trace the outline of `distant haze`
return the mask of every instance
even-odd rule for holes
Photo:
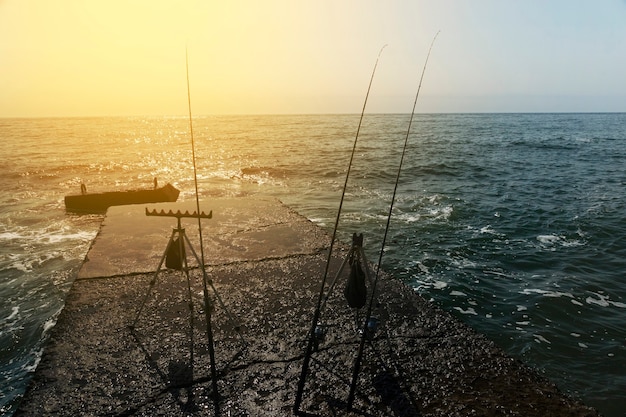
[[[431,55],[417,108],[417,112],[626,112],[626,2],[622,0],[585,1],[423,0],[387,1],[365,0],[163,1],[131,0],[0,0],[0,117],[143,115],[183,115],[188,111],[184,50],[188,49],[193,113],[205,114],[359,113],[379,48],[386,44],[373,85],[367,111],[374,113],[410,113],[428,47],[436,33],[441,30]]]

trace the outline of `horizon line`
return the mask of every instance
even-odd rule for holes
[[[624,114],[626,111],[485,111],[463,112],[416,112],[415,115],[495,115],[500,114],[504,115],[525,114],[529,115],[534,114]],[[189,119],[189,114],[138,114],[124,115],[120,114],[116,115],[48,115],[26,116],[0,116],[0,119],[52,119],[73,118],[77,119],[82,118],[139,118],[143,117],[182,118]],[[244,117],[263,116],[267,117],[286,116],[358,116],[360,113],[342,112],[335,113],[215,113],[193,114],[193,117]],[[409,115],[412,113],[406,112],[376,112],[372,113],[364,113],[367,115]]]

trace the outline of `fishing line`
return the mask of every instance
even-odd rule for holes
[[[206,319],[207,333],[208,340],[212,382],[213,394],[216,405],[216,412],[217,414],[218,391],[216,365],[213,336],[211,322],[211,309],[208,291],[203,242],[201,219],[198,215],[198,227],[200,244],[202,280],[203,285],[204,309]],[[197,171],[192,117],[190,87],[188,57],[188,51],[186,47],[186,73],[188,100],[189,122],[191,141],[192,153],[192,157],[194,176],[195,194],[197,213],[200,213],[200,208],[198,188]]]
[[[354,368],[348,403],[348,409],[351,409],[354,400],[357,381],[360,370],[366,336],[368,331],[368,327],[371,317],[376,288],[381,268],[383,254],[390,225],[391,218],[399,181],[408,141],[416,106],[425,72],[430,54],[435,41],[440,32],[438,31],[432,40],[422,71],[410,118],[408,127],[399,164],[392,197],[387,218],[386,226],[380,251],[378,263],[367,312],[360,339],[360,343]]]
[[[334,245],[347,186],[350,174],[360,130],[367,102],[380,56],[387,45],[385,44],[380,50],[373,69],[369,83],[358,125],[354,141],[346,175],[342,193],[329,248],[328,255],[323,277],[311,328],[309,333],[309,337],[297,390],[296,399],[294,405],[294,412],[298,414],[302,398],[307,373],[314,344],[316,328],[318,324],[323,296],[326,283]]]

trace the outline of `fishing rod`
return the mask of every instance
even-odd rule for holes
[[[303,393],[310,361],[314,345],[316,330],[321,312],[321,306],[332,256],[333,249],[335,241],[341,213],[355,152],[361,126],[367,102],[379,59],[384,49],[387,45],[385,44],[379,51],[370,79],[362,110],[359,121],[354,141],[346,175],[340,202],[328,252],[327,260],[315,311],[312,322],[300,377],[294,407],[294,413],[299,413]]]
[[[378,281],[381,268],[383,254],[388,232],[399,181],[413,119],[418,98],[430,54],[435,41],[440,32],[438,31],[432,40],[422,71],[410,118],[396,177],[394,188],[387,218],[386,226],[380,251],[379,256],[378,264],[374,281],[372,288],[370,299],[361,335],[359,347],[353,373],[348,401],[348,410],[352,409],[352,405],[354,400],[357,382],[360,371],[361,364],[366,337],[368,333],[368,325],[371,319],[376,288]]]
[[[206,320],[207,334],[210,360],[213,397],[215,402],[216,412],[216,416],[218,413],[219,397],[218,390],[216,364],[213,335],[211,321],[211,310],[208,289],[208,282],[205,264],[202,229],[200,216],[197,217],[199,234],[201,259],[200,266],[202,273],[203,292],[204,302],[204,309]],[[197,213],[200,213],[200,208],[198,188],[197,172],[195,152],[195,146],[193,130],[189,74],[188,55],[188,51],[186,47],[186,75],[188,99],[189,122],[191,141],[195,191]]]

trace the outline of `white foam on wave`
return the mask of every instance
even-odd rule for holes
[[[584,243],[578,240],[567,240],[561,243],[563,247],[575,247],[584,245]]]
[[[96,234],[96,232],[79,231],[74,233],[53,233],[49,234],[45,237],[48,243],[57,243],[76,240],[84,242],[93,240]]]
[[[21,256],[14,254],[8,254],[7,256],[12,262],[8,265],[8,269],[14,269],[23,272],[28,272],[33,269],[32,268],[32,261],[30,267],[28,262]]]
[[[2,232],[4,233],[0,233],[0,240],[7,240],[5,241],[14,240],[19,240],[21,237],[21,235],[16,232]]]
[[[420,271],[420,272],[424,273],[428,273],[430,272],[428,267],[423,264],[422,262],[418,261],[417,260],[416,265]]]
[[[434,195],[427,196],[427,201],[432,204],[434,204],[438,202],[438,201],[442,199],[442,196],[438,194],[432,194]]]
[[[478,265],[475,262],[467,258],[461,257],[454,257],[449,253],[448,252],[448,256],[450,256],[450,260],[452,265],[460,269],[470,268],[474,268]]]
[[[53,244],[63,242],[76,240],[84,242],[93,240],[97,232],[98,231],[78,231],[72,232],[69,226],[60,226],[55,224],[39,229],[35,229],[19,228],[13,231],[7,231],[0,233],[0,240],[11,241],[22,241],[29,242],[36,241],[42,243],[48,243]]]
[[[509,278],[509,275],[506,274],[501,272],[489,270],[484,270],[483,272],[486,274],[490,274],[506,278]]]
[[[421,215],[417,213],[404,213],[398,216],[397,215],[398,220],[405,223],[413,223],[417,222],[421,220]]]
[[[436,220],[448,220],[452,214],[453,212],[453,207],[451,206],[442,206],[444,207],[439,207],[433,208],[429,210],[429,214]]]
[[[591,293],[599,298],[587,297],[586,300],[587,304],[591,304],[596,305],[603,307],[608,307],[612,306],[620,308],[626,308],[626,304],[619,302],[611,301],[608,295],[605,295],[597,293]]]
[[[538,334],[534,334],[535,340],[538,343],[544,343],[551,344],[551,342],[544,337]]]
[[[427,279],[415,279],[415,283],[419,285],[414,286],[414,290],[417,292],[424,290],[442,290],[448,287],[447,282],[435,280],[431,280]]]
[[[495,243],[508,245],[509,241],[506,235],[500,232],[493,228],[491,224],[488,224],[483,226],[469,226],[466,228],[472,232],[472,238],[481,239],[492,239],[491,242]]]
[[[497,235],[497,232],[491,228],[491,225],[488,225],[483,227],[479,229],[480,234],[488,234]]]
[[[12,262],[8,267],[22,272],[27,273],[43,265],[47,262],[56,259],[62,258],[62,255],[56,251],[52,251],[45,254],[39,253],[41,254],[9,254],[8,257]]]
[[[565,297],[574,299],[575,298],[573,294],[565,292],[554,291],[550,291],[539,289],[525,289],[520,293],[524,295],[539,294],[543,296],[548,297],[556,298]]]
[[[325,220],[322,218],[309,218],[309,219],[311,222],[321,226],[326,226]]]
[[[432,288],[440,290],[445,288],[449,285],[446,282],[442,281],[436,281],[432,283]]]
[[[16,318],[19,313],[20,307],[18,306],[14,306],[13,305],[11,314],[4,319],[5,322],[7,322]]]
[[[459,307],[454,307],[454,309],[465,315],[478,315],[474,308],[470,307],[464,310],[463,308]]]
[[[568,239],[564,236],[560,235],[549,234],[551,235],[538,235],[536,239],[539,241],[542,246],[547,247],[554,249],[554,246],[570,247],[574,247],[583,245],[582,241],[575,239]]]
[[[561,240],[565,238],[564,237],[555,235],[539,235],[538,237],[537,235],[537,240],[541,243],[550,245],[555,244]]]
[[[57,321],[56,319],[57,315],[55,314],[53,317],[45,321],[43,325],[43,334],[46,334],[48,331],[54,327]]]
[[[33,354],[34,358],[34,359],[32,363],[26,364],[21,368],[28,373],[32,373],[36,371],[37,367],[41,360],[43,353],[43,349],[39,349]]]

